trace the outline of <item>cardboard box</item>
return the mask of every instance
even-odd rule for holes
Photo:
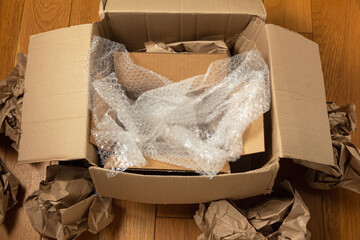
[[[239,199],[266,193],[270,193],[279,167],[279,158],[291,158],[323,164],[333,165],[333,160],[328,119],[326,110],[324,85],[318,48],[317,44],[296,33],[271,24],[264,24],[266,14],[261,0],[217,0],[208,2],[188,0],[166,1],[161,0],[147,1],[110,0],[101,2],[100,15],[103,19],[97,23],[75,26],[39,34],[31,37],[30,41],[23,110],[22,138],[20,142],[19,163],[60,160],[86,159],[94,165],[90,168],[91,176],[99,195],[133,201],[151,203],[189,203],[206,202],[224,198]],[[268,64],[271,72],[271,82],[272,102],[270,111],[265,117],[265,152],[244,157],[238,162],[249,163],[249,168],[234,166],[237,170],[230,174],[217,175],[211,179],[200,176],[147,175],[121,172],[110,178],[108,176],[109,171],[96,166],[97,162],[96,149],[89,143],[88,78],[88,71],[84,71],[85,62],[93,35],[99,35],[125,44],[129,50],[141,48],[146,41],[164,41],[165,43],[188,40],[197,40],[210,35],[231,36],[245,29],[237,41],[237,49],[244,51],[250,49],[258,49]]]

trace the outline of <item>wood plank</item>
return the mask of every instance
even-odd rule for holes
[[[319,44],[324,75],[327,100],[333,101],[339,104],[354,103],[360,107],[360,46],[359,42],[360,36],[360,10],[358,1],[354,0],[339,1],[313,0],[313,9],[314,41]],[[353,133],[353,143],[360,147],[360,127]],[[357,119],[360,119],[360,111],[357,111]]]
[[[81,24],[90,23],[97,21],[99,21],[98,10],[99,12],[99,6],[100,0],[73,0],[72,4],[70,20],[70,26],[75,25]]]
[[[113,200],[113,206],[115,213],[115,217],[113,221],[109,226],[99,233],[99,239],[126,239],[130,240],[134,239],[140,239],[144,240],[149,239],[154,239],[155,229],[155,221],[156,205],[150,204],[145,204],[126,201],[118,200]]]
[[[360,107],[360,46],[359,42],[360,36],[360,13],[359,2],[356,0],[346,0],[342,1],[330,0],[312,0],[313,28],[314,39],[319,45],[322,61],[327,100],[336,102],[337,104],[354,103]],[[360,239],[360,229],[358,225],[360,221],[360,196],[347,190],[339,189],[335,189],[330,191],[324,192],[323,198],[324,202],[323,207],[324,211],[325,233],[326,239]],[[352,135],[353,144],[360,146],[360,132],[359,128]],[[360,111],[357,111],[356,116],[360,120]]]
[[[0,63],[0,79],[6,78],[10,73],[14,65],[16,54],[17,44],[20,30],[21,18],[24,4],[24,0],[0,0],[0,38],[0,56],[1,54]]]
[[[26,0],[25,2],[20,33],[20,35],[18,47],[18,51],[21,52],[27,53],[28,48],[29,38],[32,35],[43,32],[68,26],[69,24],[71,5],[71,0]]]
[[[166,205],[161,204],[157,205],[157,217],[168,217],[181,218],[192,218],[197,210],[198,210],[199,206],[198,204],[180,204],[176,205],[170,204]]]
[[[311,0],[264,0],[264,4],[267,12],[267,22],[279,25],[297,32],[310,33],[312,32],[311,6]]]
[[[324,192],[324,198],[323,211],[324,209],[325,234],[326,240],[349,239],[353,239],[355,240],[360,239],[360,231],[359,227],[360,217],[360,195],[345,189],[332,189],[334,190]]]
[[[155,240],[195,240],[201,233],[200,229],[197,226],[194,220],[192,219],[167,218],[156,218],[156,229]]]
[[[313,34],[311,33],[300,33],[300,34],[310,40],[313,40]]]

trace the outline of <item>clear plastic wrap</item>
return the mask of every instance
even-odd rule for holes
[[[93,122],[92,133],[99,149],[100,157],[105,167],[122,171],[133,166],[141,167],[147,163],[145,157],[191,169],[201,174],[212,176],[218,173],[227,161],[235,161],[242,152],[242,136],[248,125],[270,109],[270,98],[269,73],[267,65],[258,51],[251,51],[239,54],[229,58],[212,62],[205,74],[174,82],[156,73],[134,64],[128,54],[124,45],[99,37],[94,37],[89,55],[90,73],[90,94],[91,100],[90,109],[92,113]]]

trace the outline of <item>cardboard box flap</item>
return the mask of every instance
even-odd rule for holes
[[[138,1],[128,0],[108,0],[104,6],[99,6],[105,10],[100,10],[99,15],[107,24],[110,30],[111,39],[115,41],[123,43],[129,51],[135,51],[144,48],[144,43],[150,41],[158,41],[169,43],[184,41],[191,41],[211,38],[218,39],[230,37],[243,31],[253,16],[257,16],[262,19],[266,19],[266,14],[265,9],[261,0],[214,0],[210,1],[204,0],[156,0],[152,1],[142,0]]]
[[[266,193],[270,193],[280,164],[276,160],[271,164],[269,164],[262,168],[250,172],[216,175],[211,179],[201,176],[175,176],[153,175],[145,175],[120,172],[111,177],[112,171],[97,167],[91,167],[89,170],[96,189],[100,197],[108,197],[125,200],[148,203],[167,204],[186,204],[212,201],[225,198],[232,199],[241,199]]]
[[[89,135],[88,88],[87,75],[84,70],[86,59],[91,42],[92,30],[92,24],[86,24],[42,33],[31,37],[29,47],[28,62],[25,83],[25,89],[23,109],[22,132],[19,150],[19,162],[37,162],[55,160],[87,159],[91,162],[95,161],[95,150],[88,141]]]
[[[268,58],[269,66],[271,71],[273,104],[274,120],[278,137],[276,141],[279,147],[279,153],[280,157],[304,160],[324,164],[333,165],[333,157],[329,125],[326,106],[325,92],[319,52],[317,44],[296,33],[278,26],[267,24],[263,30],[267,32],[269,57]]]
[[[150,1],[146,0],[108,0],[106,1],[102,1],[103,12],[112,12],[137,13],[141,12],[146,13],[189,13],[194,14],[198,13],[225,14],[245,14],[257,16],[265,20],[266,18],[266,12],[263,4],[261,0],[186,0],[154,0]]]

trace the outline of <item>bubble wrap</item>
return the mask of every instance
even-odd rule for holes
[[[145,165],[148,158],[194,170],[200,174],[212,176],[218,173],[227,161],[235,161],[242,152],[242,136],[248,125],[270,109],[269,69],[258,51],[251,51],[239,54],[229,58],[212,62],[205,74],[174,82],[154,72],[134,64],[128,54],[124,45],[99,37],[94,37],[89,55],[91,109],[93,121],[92,133],[99,149],[100,158],[105,167],[122,171],[133,166],[141,167]]]

